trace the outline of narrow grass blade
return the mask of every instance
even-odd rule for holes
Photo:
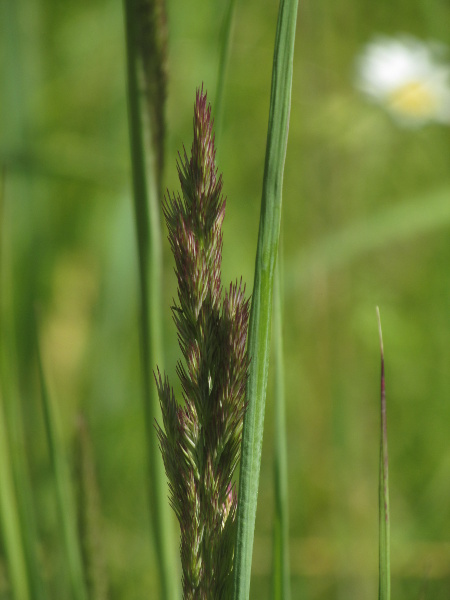
[[[272,596],[274,600],[290,600],[289,539],[288,496],[287,463],[287,448],[285,402],[283,339],[282,331],[283,327],[282,276],[282,256],[281,247],[275,271],[274,288],[274,314],[273,341],[275,365],[275,446],[274,480],[275,500],[274,540],[273,557],[273,585]]]
[[[390,522],[389,499],[388,455],[386,404],[384,362],[384,354],[381,323],[379,310],[377,306],[377,315],[379,332],[381,359],[381,414],[380,457],[379,486],[379,600],[390,600]]]
[[[12,471],[12,464],[5,411],[3,401],[3,391],[5,387],[5,377],[4,358],[6,354],[4,325],[6,321],[5,316],[5,307],[4,244],[4,203],[5,181],[5,170],[3,169],[1,174],[0,189],[0,324],[0,519],[2,535],[2,544],[6,557],[10,582],[15,597],[19,600],[26,600],[30,598],[29,582],[22,542],[22,535]]]
[[[152,370],[157,363],[162,368],[163,360],[161,323],[162,317],[160,293],[162,289],[161,264],[162,245],[161,240],[159,184],[160,179],[155,164],[161,164],[161,159],[157,161],[149,129],[152,125],[150,118],[145,119],[139,96],[140,48],[136,40],[140,39],[138,5],[134,0],[124,0],[124,9],[126,37],[129,126],[134,206],[138,252],[140,297],[140,330],[143,374],[143,393],[145,424],[148,449],[149,488],[150,508],[163,600],[172,600],[178,597],[179,591],[172,524],[168,501],[168,488],[162,460],[160,456],[157,437],[154,428],[155,420],[161,422],[161,415],[156,387],[153,379]]]
[[[2,26],[2,34],[0,38],[0,50],[2,58],[2,84],[0,88],[0,102],[2,107],[1,134],[1,146],[7,149],[9,156],[13,154],[23,145],[27,111],[24,78],[24,65],[22,49],[22,41],[20,25],[21,21],[21,15],[19,3],[15,2],[0,2],[0,22]]]
[[[86,573],[86,581],[90,600],[108,600],[108,584],[101,521],[102,517],[95,464],[91,438],[87,424],[81,415],[78,420],[76,452],[78,483],[79,526],[82,550]]]
[[[26,574],[22,574],[22,585],[28,585],[31,598],[38,600],[45,598],[42,569],[38,559],[39,544],[28,467],[28,460],[23,425],[21,399],[19,392],[19,366],[23,356],[16,351],[15,305],[13,295],[12,257],[15,261],[23,248],[19,242],[13,249],[14,240],[10,240],[11,231],[15,231],[14,222],[8,218],[6,224],[0,223],[1,264],[0,285],[0,372],[5,424],[9,440],[11,475],[16,494],[16,509],[20,529],[22,549],[26,566]],[[18,2],[0,2],[0,55],[2,59],[2,80],[0,87],[1,122],[0,127],[1,163],[8,166],[8,183],[17,192],[10,205],[26,207],[30,199],[31,183],[26,176],[18,177],[13,171],[18,158],[25,150],[29,116],[29,88],[27,84],[25,55],[23,51],[24,33],[23,6]],[[22,281],[25,276],[22,262],[19,270]],[[27,301],[21,298],[22,311],[27,312],[23,307]],[[5,244],[9,255],[4,258]],[[5,169],[2,183],[4,187]]]
[[[71,589],[71,597],[75,600],[88,600],[79,540],[77,530],[73,491],[71,486],[70,471],[63,442],[56,406],[49,395],[44,374],[38,335],[36,326],[36,341],[39,377],[45,426],[55,489],[60,522],[69,578]]]
[[[2,417],[4,432],[4,461],[1,469],[0,488],[5,494],[4,502],[10,500],[13,504],[10,510],[17,514],[11,516],[11,522],[4,527],[5,533],[17,523],[19,528],[21,549],[25,561],[26,573],[21,575],[21,585],[27,585],[32,599],[43,600],[46,596],[42,576],[42,569],[38,557],[39,540],[36,527],[32,493],[29,476],[22,411],[18,387],[16,341],[13,328],[14,316],[14,308],[11,266],[12,245],[8,234],[10,229],[6,227],[6,221],[10,222],[4,198],[5,180],[5,171],[2,175],[0,199],[0,394],[3,400]]]
[[[16,495],[9,498],[15,502],[14,508],[20,533],[21,553],[25,562],[26,573],[21,573],[20,588],[27,587],[32,598],[40,599],[44,597],[43,585],[37,558],[38,542],[32,507],[31,494],[26,459],[21,410],[17,388],[17,358],[13,328],[13,302],[11,298],[11,278],[9,272],[5,278],[4,268],[9,266],[9,260],[4,260],[3,253],[7,228],[2,224],[4,214],[0,214],[1,269],[0,278],[0,360],[1,394],[3,391],[3,417],[9,440],[9,469]],[[0,21],[2,25],[0,39],[0,56],[2,56],[2,83],[0,87],[0,104],[2,108],[1,130],[2,162],[5,166],[12,163],[11,157],[16,156],[23,149],[27,120],[27,98],[24,71],[21,24],[23,16],[18,2],[0,2]],[[6,168],[2,174],[2,196],[0,203],[4,203],[3,195],[5,187]],[[16,187],[23,191],[25,180],[19,180],[14,177]],[[11,516],[12,521],[3,530],[15,529],[13,523],[15,519]],[[5,482],[5,495],[9,487]]]
[[[139,85],[144,93],[145,103],[140,110],[141,125],[146,153],[150,152],[153,160],[152,177],[156,179],[156,186],[159,195],[162,191],[162,178],[164,163],[165,135],[166,130],[165,111],[167,89],[167,58],[168,36],[165,0],[126,0],[127,7],[133,9],[130,15],[134,20],[134,34],[133,43],[135,48],[134,57],[134,67],[137,71]],[[159,203],[159,196],[155,199]]]
[[[236,0],[228,0],[225,10],[223,22],[220,37],[220,53],[218,74],[216,92],[214,105],[215,107],[215,133],[216,149],[220,149],[220,140],[222,125],[223,110],[225,83],[226,75],[228,68],[229,59],[233,25]]]
[[[28,576],[22,542],[21,528],[11,469],[10,455],[1,389],[0,390],[0,519],[2,535],[2,545],[4,549],[7,561],[9,579],[13,595],[16,600],[31,600]]]
[[[234,600],[245,600],[249,599],[255,521],[261,457],[270,344],[273,280],[278,247],[281,213],[282,187],[289,123],[291,97],[293,58],[298,0],[280,0],[274,55],[268,130],[260,221],[248,341],[248,349],[251,361],[247,389],[248,408],[244,419],[237,520],[237,533],[234,572]]]

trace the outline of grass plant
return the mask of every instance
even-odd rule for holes
[[[281,0],[279,7],[269,2],[225,2],[222,6],[154,0],[103,1],[62,6],[53,0],[25,8],[20,1],[0,4],[0,158],[3,188],[0,202],[0,600],[104,599],[184,598],[358,600],[376,597],[376,505],[378,500],[378,598],[448,600],[450,581],[448,534],[450,353],[448,301],[449,227],[448,120],[404,129],[380,100],[376,106],[360,96],[351,73],[357,56],[377,34],[396,40],[395,30],[444,44],[450,9],[445,3],[393,2],[387,19],[386,7],[371,3],[307,4],[297,24],[297,0]],[[362,401],[376,389],[373,297],[382,305],[389,363],[389,417],[396,430],[388,449],[383,338],[378,315],[381,358],[380,430],[374,404]],[[187,133],[194,90],[203,81],[211,94],[213,114],[203,93],[197,97],[192,155],[181,154],[177,174],[172,159]],[[31,306],[43,307],[39,338],[56,394],[49,394],[41,357],[36,357]],[[174,367],[179,349],[166,307],[176,293],[169,244],[175,255],[178,289],[173,314],[185,363]],[[163,191],[177,186],[179,176],[182,199],[168,195],[164,207],[170,242],[161,234]],[[392,506],[396,516],[392,558],[390,548],[389,467],[396,491]],[[239,282],[222,292],[220,276],[239,272],[247,282],[248,301]],[[226,221],[215,160],[219,156],[228,195]],[[179,521],[182,576],[179,568],[170,502]],[[278,242],[283,209],[283,249]],[[442,47],[442,75],[449,60]],[[274,57],[271,36],[277,19]],[[375,452],[380,431],[379,470]]]

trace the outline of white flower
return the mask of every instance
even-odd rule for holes
[[[371,100],[385,107],[401,125],[416,127],[431,121],[450,124],[450,67],[441,61],[445,48],[438,44],[426,44],[412,37],[404,36],[398,39],[380,37],[367,45],[356,64],[356,87],[366,94]]]

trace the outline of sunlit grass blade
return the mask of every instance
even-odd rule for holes
[[[379,483],[379,600],[390,600],[390,521],[389,498],[388,454],[387,426],[385,384],[384,355],[380,315],[378,307],[377,308],[377,315],[379,332],[381,359],[381,411],[380,428],[381,432],[380,439],[380,460]]]
[[[159,185],[160,177],[156,172],[156,164],[162,164],[162,157],[157,158],[158,149],[153,148],[151,130],[152,124],[150,118],[145,118],[139,92],[140,47],[136,40],[140,40],[138,5],[134,0],[124,0],[124,9],[126,37],[128,102],[130,144],[134,206],[138,252],[140,300],[140,329],[143,376],[143,391],[145,426],[148,449],[149,488],[150,510],[163,600],[172,600],[178,597],[178,580],[175,556],[173,529],[168,504],[168,488],[162,460],[159,454],[158,442],[154,426],[156,420],[161,421],[161,415],[156,387],[153,378],[152,369],[158,364],[161,368],[163,364],[162,337],[161,284],[161,260],[162,246],[161,241]]]
[[[273,335],[275,386],[275,451],[274,474],[275,508],[273,560],[273,585],[272,596],[274,600],[290,600],[289,537],[288,502],[287,453],[287,442],[285,402],[283,339],[282,263],[281,245],[275,272],[274,287],[274,320]]]
[[[236,0],[228,0],[225,10],[223,22],[220,37],[220,55],[215,100],[215,130],[216,148],[220,149],[220,139],[222,124],[225,82],[229,59],[233,25],[234,15]]]
[[[69,465],[62,437],[59,417],[56,406],[49,394],[45,378],[39,342],[39,335],[36,326],[36,342],[39,378],[45,426],[56,496],[58,510],[67,568],[71,589],[72,600],[87,600],[88,596],[86,588],[85,579],[77,527],[76,513]]]
[[[108,585],[101,520],[101,510],[97,478],[91,437],[85,419],[80,415],[78,420],[76,452],[78,483],[79,528],[86,575],[86,581],[90,600],[108,600]]]
[[[281,0],[279,10],[275,43],[268,129],[260,220],[251,313],[249,326],[248,351],[251,360],[247,388],[247,398],[248,406],[244,420],[237,518],[237,533],[234,572],[234,599],[245,600],[249,599],[255,521],[260,469],[270,344],[273,283],[280,227],[283,177],[289,125],[294,45],[298,0]]]

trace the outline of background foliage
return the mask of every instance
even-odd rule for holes
[[[300,3],[296,44],[290,133],[285,173],[283,218],[285,329],[292,598],[365,600],[376,596],[379,354],[375,306],[380,305],[383,324],[390,445],[392,597],[447,599],[450,580],[450,446],[448,440],[450,384],[450,212],[449,129],[435,125],[416,130],[399,129],[381,110],[365,103],[352,86],[354,58],[373,34],[407,32],[424,39],[446,40],[450,9],[444,2],[318,2]],[[22,0],[2,3],[0,141],[3,178],[2,241],[9,282],[1,294],[9,300],[9,324],[14,326],[14,345],[8,345],[9,379],[23,407],[27,454],[45,574],[54,597],[60,597],[67,578],[61,553],[55,500],[31,332],[34,306],[39,305],[42,323],[42,351],[51,390],[61,414],[63,436],[76,464],[77,415],[83,411],[90,426],[102,514],[102,541],[111,598],[157,597],[147,506],[144,465],[144,434],[139,386],[137,267],[130,187],[122,4],[110,1],[29,3]],[[277,3],[271,0],[237,2],[218,153],[228,203],[224,227],[223,280],[252,281],[259,216]],[[214,2],[169,2],[169,73],[165,186],[178,189],[175,159],[183,143],[190,148],[195,90],[203,81],[214,107],[222,11]],[[270,576],[273,511],[273,397],[268,395],[251,596],[265,599]],[[166,242],[164,264],[166,369],[173,382],[179,350],[169,308],[176,289],[172,258]],[[9,598],[4,562],[0,559],[0,598]]]

